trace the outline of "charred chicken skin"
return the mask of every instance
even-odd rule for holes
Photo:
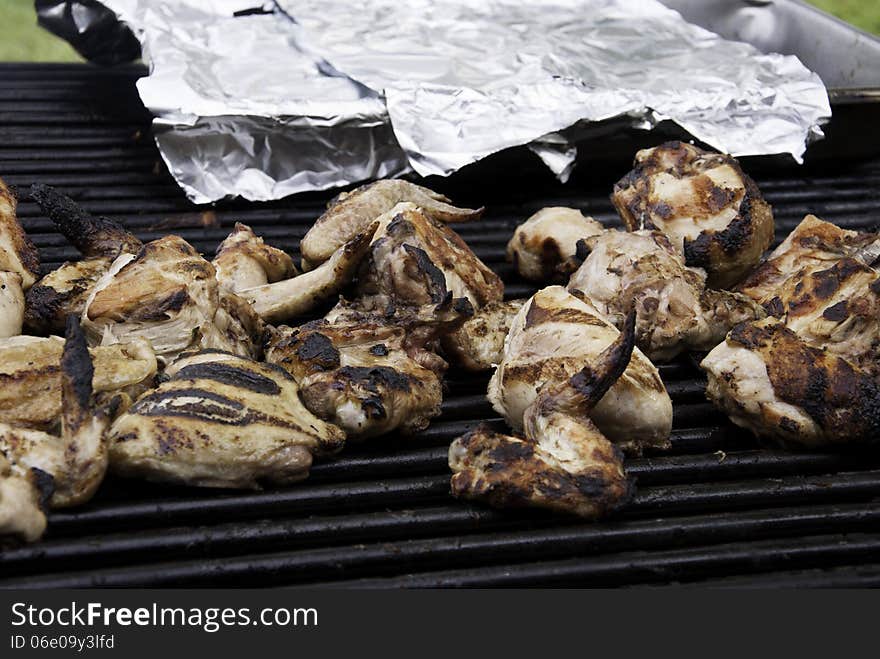
[[[345,438],[342,430],[314,416],[301,402],[294,378],[280,367],[217,351],[204,351],[182,356],[165,370],[170,379],[140,398],[114,422],[110,430],[111,470],[125,476],[137,476],[152,480],[208,487],[256,488],[264,483],[285,484],[306,478],[314,456],[332,453],[341,449]]]
[[[479,218],[483,209],[469,209],[452,206],[449,199],[426,188],[401,180],[381,180],[340,195],[332,201],[325,213],[321,215],[302,240],[300,247],[303,258],[303,268],[309,270],[324,262],[345,243],[367,229],[374,221],[399,203],[408,202],[418,206],[433,218],[441,222],[461,222]]]
[[[737,423],[764,437],[808,445],[816,445],[855,441],[875,441],[880,439],[880,359],[880,272],[871,266],[877,259],[877,235],[845,231],[809,215],[742,286],[743,292],[762,304],[772,317],[733,328],[724,342],[708,354],[701,365],[709,376],[707,395]]]
[[[631,314],[617,338],[597,356],[593,366],[586,366],[568,379],[546,381],[523,415],[524,437],[517,437],[493,432],[485,425],[455,440],[449,449],[449,464],[453,474],[451,485],[453,496],[486,502],[495,507],[540,507],[573,514],[589,519],[602,517],[628,501],[633,491],[632,484],[624,472],[622,451],[605,437],[590,417],[593,408],[625,371],[634,347],[634,315]]]
[[[410,311],[392,313],[388,316],[362,312],[342,305],[333,310],[326,318],[295,328],[281,327],[267,349],[267,361],[280,365],[292,374],[300,386],[302,399],[308,409],[321,418],[342,428],[350,439],[357,440],[398,431],[405,435],[427,428],[431,418],[439,415],[442,398],[441,378],[447,363],[429,348],[441,334],[449,331],[461,322],[461,316],[450,307],[436,309],[428,318],[419,318]]]
[[[756,266],[774,236],[774,223],[771,208],[764,200],[754,181],[745,174],[736,160],[728,155],[708,152],[683,142],[669,142],[654,148],[639,151],[635,156],[635,168],[615,185],[612,200],[628,230],[656,229],[664,233],[683,251],[686,265],[705,269],[708,275],[707,284],[714,288],[730,288]]]
[[[637,346],[654,362],[667,361],[685,350],[708,351],[720,343],[731,328],[738,323],[764,317],[763,308],[748,297],[730,292],[712,290],[705,287],[705,274],[700,270],[686,267],[682,256],[666,235],[656,231],[625,232],[609,230],[580,242],[580,255],[586,257],[579,269],[570,278],[568,289],[581,291],[599,311],[620,327],[629,309],[635,309],[637,316]]]
[[[90,499],[103,479],[107,466],[106,430],[109,424],[108,414],[92,404],[93,369],[86,343],[77,318],[71,317],[67,325],[66,340],[60,362],[61,395],[60,434],[56,435],[7,423],[0,423],[0,535],[11,535],[32,542],[42,535],[46,525],[45,510],[49,507],[57,508],[78,505]]]
[[[526,410],[534,403],[540,391],[550,382],[566,382],[586,366],[596,363],[597,356],[618,338],[620,332],[588,299],[558,286],[550,286],[536,293],[515,316],[506,340],[503,357],[489,384],[488,397],[493,406],[515,430],[523,429]],[[672,422],[671,400],[655,366],[636,347],[622,376],[616,379],[592,409],[590,417],[605,437],[628,452],[638,453],[645,447],[664,448],[668,446]]]

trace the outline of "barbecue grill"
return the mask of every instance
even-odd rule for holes
[[[591,586],[690,583],[725,585],[880,585],[880,452],[876,448],[789,452],[762,446],[705,402],[703,378],[691,358],[659,368],[676,407],[671,451],[626,461],[639,486],[635,500],[612,519],[594,524],[538,512],[497,511],[452,500],[445,454],[452,438],[496,415],[484,398],[488,377],[450,371],[442,416],[416,437],[380,439],[346,449],[337,459],[314,465],[309,480],[286,488],[247,492],[173,487],[109,478],[88,506],[51,514],[48,533],[39,544],[0,550],[0,583],[5,586],[52,587],[205,585],[460,586]],[[23,188],[38,181],[59,187],[92,212],[116,218],[146,241],[173,231],[209,255],[238,220],[250,225],[269,242],[297,256],[298,242],[332,193],[311,193],[272,203],[223,202],[212,208],[192,206],[172,180],[151,139],[148,116],[133,85],[143,68],[100,69],[83,65],[0,65],[0,177]],[[613,182],[628,169],[634,149],[659,142],[665,135],[619,131],[583,160],[569,184],[559,185],[525,150],[500,154],[446,179],[426,181],[463,205],[488,207],[484,220],[455,227],[479,256],[505,279],[508,297],[523,297],[533,291],[504,260],[504,248],[517,223],[544,205],[572,205],[612,226],[618,221],[608,198]],[[812,151],[805,167],[777,158],[744,161],[776,213],[778,243],[809,211],[847,228],[873,228],[880,217],[880,156],[859,131],[874,127],[879,114],[870,94],[850,94],[837,100],[828,141]],[[34,203],[22,197],[18,217],[39,248],[45,271],[77,256]]]

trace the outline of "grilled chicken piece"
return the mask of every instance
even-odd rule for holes
[[[431,418],[440,414],[442,397],[441,377],[447,366],[445,361],[427,347],[436,341],[437,337],[459,325],[463,318],[448,305],[427,317],[420,317],[406,310],[386,317],[339,305],[326,318],[294,328],[281,327],[267,349],[266,361],[282,366],[292,374],[300,386],[302,399],[308,409],[320,417],[343,428],[350,440],[358,440],[398,431],[408,435],[427,427]]]
[[[40,334],[57,334],[63,332],[67,316],[72,314],[81,316],[87,299],[98,281],[110,268],[115,258],[121,254],[137,254],[142,246],[141,241],[123,227],[109,218],[93,216],[68,197],[48,186],[36,184],[31,187],[31,196],[70,243],[82,253],[85,259],[75,262],[68,262],[45,276],[30,289],[26,298],[25,326],[29,331]]]
[[[137,400],[131,408],[114,422],[110,431],[111,470],[122,475],[206,487],[256,488],[265,483],[285,484],[306,478],[314,456],[329,454],[341,449],[345,438],[342,430],[315,417],[300,401],[299,390],[292,376],[280,367],[217,351],[204,351],[180,357],[166,371],[170,379]]]
[[[106,345],[144,338],[151,343],[158,357],[167,363],[183,352],[201,349],[219,349],[246,356],[258,356],[262,338],[263,324],[249,304],[234,294],[219,289],[214,267],[197,253],[195,249],[180,237],[168,236],[146,244],[137,255],[121,254],[93,288],[85,306],[83,324],[91,340]]]
[[[524,414],[524,439],[496,433],[483,426],[454,441],[449,449],[449,465],[454,474],[451,481],[452,494],[457,497],[486,501],[495,507],[532,506],[572,513],[584,518],[595,519],[607,514],[628,501],[633,491],[632,483],[624,473],[622,452],[604,437],[590,417],[593,408],[625,371],[634,347],[634,314],[630,314],[623,331],[596,359],[595,367],[587,366],[566,381],[547,381]]]
[[[493,406],[516,431],[523,428],[525,411],[536,399],[539,391],[548,382],[565,381],[596,360],[597,356],[618,338],[620,332],[584,297],[579,297],[560,286],[550,286],[536,293],[523,307],[513,320],[505,345],[504,356],[489,384],[488,397]],[[590,417],[603,434],[626,451],[638,453],[645,447],[667,448],[672,422],[672,407],[671,400],[655,366],[636,348],[623,376],[618,379],[592,410]]]
[[[848,360],[816,346],[810,345],[777,319],[768,318],[762,321],[740,325],[734,328],[723,343],[710,352],[700,365],[708,374],[707,395],[738,425],[749,429],[759,436],[810,446],[840,443],[880,441],[880,380],[876,373],[868,373]]]
[[[432,217],[441,222],[461,222],[479,218],[484,209],[459,208],[451,205],[448,198],[423,187],[401,180],[380,180],[336,197],[303,238],[300,247],[303,258],[303,269],[308,270],[329,259],[333,253],[357,234],[366,230],[372,222],[401,202],[410,202],[419,206]]]
[[[440,304],[450,296],[456,299],[466,299],[475,310],[493,302],[500,302],[503,297],[503,284],[498,276],[485,265],[456,233],[422,209],[410,204],[400,204],[382,217],[368,257],[363,263],[358,278],[358,293],[361,305],[368,309],[383,309],[389,304],[415,307]]]
[[[742,292],[763,305],[769,314],[782,320],[787,327],[812,346],[826,349],[867,368],[880,369],[877,356],[880,344],[880,272],[876,267],[880,253],[880,234],[848,231],[809,215],[739,288]]]
[[[675,245],[683,250],[686,266],[704,268],[708,274],[708,285],[714,288],[728,288],[740,281],[759,261],[775,234],[771,207],[764,201],[754,181],[743,172],[738,162],[729,155],[708,152],[694,146],[676,141],[637,152],[635,159],[635,168],[615,185],[612,201],[629,230],[656,229],[668,235]]]
[[[233,231],[220,245],[212,262],[216,270],[216,275],[220,285],[234,293],[293,277],[298,274],[292,259],[284,251],[265,244],[262,238],[257,236],[250,227],[240,223],[236,223]]]
[[[579,240],[601,233],[604,229],[601,223],[573,208],[559,207],[548,207],[540,210],[518,226],[507,246],[507,259],[513,263],[520,275],[529,280],[544,284],[551,283],[564,283],[577,268],[580,262],[575,256]]]
[[[105,435],[110,420],[104,410],[95,408],[92,403],[92,386],[93,368],[78,319],[72,316],[67,325],[66,340],[60,362],[62,407],[60,437],[37,430],[24,429],[7,423],[0,423],[0,514],[0,535],[13,534],[29,541],[37,539],[45,528],[44,502],[54,508],[78,505],[90,499],[103,479],[107,465],[107,451]]]
[[[16,216],[16,198],[0,178],[0,338],[15,336],[21,334],[25,309],[24,294],[34,283],[38,276],[40,266],[38,252],[21,227]]]
[[[285,280],[238,291],[239,295],[251,304],[257,314],[265,321],[274,324],[291,320],[312,310],[318,305],[340,292],[343,287],[350,283],[369,250],[371,241],[378,225],[375,221],[363,232],[356,235],[337,250],[329,259],[313,270]]]
[[[18,336],[0,340],[0,416],[4,421],[17,427],[55,432],[62,414],[62,374],[61,363],[65,340],[56,336],[46,337]],[[133,399],[152,386],[157,370],[157,362],[152,347],[145,340],[137,340],[130,343],[94,347],[89,350],[94,370],[92,386],[98,400],[109,399],[119,394]]]
[[[481,371],[493,368],[501,362],[504,352],[504,343],[513,319],[526,301],[521,299],[501,302],[492,302],[480,309],[457,330],[442,337],[442,344],[445,354],[449,355],[456,364],[470,371]]]
[[[681,253],[675,249],[666,235],[656,231],[639,231],[631,233],[609,230],[583,241],[580,246],[581,255],[589,254],[571,278],[567,288],[583,292],[600,312],[619,328],[630,308],[637,312],[637,346],[654,362],[667,361],[684,350],[708,351],[721,342],[731,327],[738,323],[764,317],[763,308],[745,296],[725,291],[706,289],[704,271],[685,267]]]

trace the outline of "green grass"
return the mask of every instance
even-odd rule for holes
[[[37,26],[33,0],[0,0],[0,61],[82,61],[81,57],[64,41]],[[811,0],[813,4],[869,32],[880,35],[880,0]]]

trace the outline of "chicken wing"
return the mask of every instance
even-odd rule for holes
[[[754,181],[745,174],[736,160],[728,155],[708,152],[694,146],[679,142],[669,142],[657,147],[640,151],[635,155],[635,168],[615,185],[612,201],[629,230],[657,229],[668,235],[676,246],[682,249],[687,266],[704,268],[708,274],[708,285],[714,288],[728,288],[738,282],[756,265],[771,242],[774,234],[774,225],[771,207],[764,200]]]
[[[214,267],[197,253],[195,249],[180,237],[167,236],[147,244],[135,255],[125,253],[120,255],[92,289],[84,309],[83,324],[91,340],[105,345],[143,338],[151,343],[158,357],[167,363],[183,352],[201,349],[219,349],[246,356],[258,356],[262,340],[263,323],[251,307],[235,294],[220,290]]]
[[[6,423],[0,424],[0,535],[13,534],[30,541],[37,539],[45,528],[44,507],[66,507],[80,504],[90,499],[103,479],[107,465],[106,431],[109,424],[108,414],[102,409],[96,409],[92,403],[92,385],[93,369],[84,337],[77,318],[71,317],[67,325],[66,338],[60,363],[62,407],[60,437],[37,430],[25,429]]]
[[[365,308],[382,309],[390,303],[400,306],[440,305],[448,296],[458,299],[467,299],[474,309],[502,300],[504,287],[499,277],[484,264],[455,232],[420,208],[410,204],[400,204],[381,219],[370,252],[359,273],[357,290],[361,303]]]
[[[204,351],[180,357],[165,370],[170,379],[137,400],[131,408],[114,422],[110,430],[110,452],[111,470],[121,475],[206,487],[256,488],[263,483],[290,483],[307,477],[313,456],[333,453],[341,448],[345,438],[342,430],[317,418],[300,401],[299,390],[292,376],[280,367],[217,351]]]
[[[604,229],[601,223],[575,209],[562,207],[548,207],[540,210],[518,226],[507,246],[507,259],[512,262],[521,276],[529,280],[544,284],[553,283],[565,283],[570,275],[578,268],[580,261],[575,257],[578,241],[601,233]]]
[[[26,298],[25,325],[29,331],[40,334],[56,334],[63,331],[67,317],[72,314],[81,316],[87,300],[98,280],[107,273],[116,258],[121,254],[137,254],[142,247],[141,241],[123,227],[109,218],[93,216],[69,198],[53,188],[40,184],[34,184],[31,189],[31,196],[70,243],[78,249],[84,257],[82,261],[68,262],[46,275],[29,290]]]
[[[410,202],[416,204],[432,217],[442,222],[460,222],[479,218],[484,210],[453,207],[447,198],[426,188],[401,180],[381,180],[340,195],[332,201],[326,212],[321,215],[302,240],[300,247],[303,258],[303,269],[308,270],[329,259],[333,253],[357,234],[366,230],[372,222],[401,202]]]
[[[311,271],[280,281],[238,291],[239,295],[250,303],[257,314],[266,322],[275,323],[289,321],[310,311],[330,297],[339,293],[341,289],[351,282],[370,248],[371,241],[378,225],[374,222],[339,248],[329,259]]]
[[[619,327],[630,309],[635,309],[637,314],[636,345],[654,362],[667,361],[684,350],[708,351],[722,341],[731,327],[740,322],[764,317],[764,310],[747,296],[705,288],[705,275],[702,271],[685,267],[682,255],[672,244],[667,236],[657,231],[643,230],[631,233],[609,230],[582,241],[580,251],[585,260],[569,281],[568,290],[580,290],[600,312]]]
[[[504,348],[504,356],[490,381],[488,395],[490,402],[515,430],[523,429],[525,411],[535,400],[545,383],[565,381],[595,361],[598,355],[617,339],[619,332],[585,297],[574,294],[559,286],[550,286],[538,292],[526,303],[513,320]],[[672,407],[671,400],[655,366],[636,347],[624,373],[593,408],[590,418],[607,438],[628,452],[639,453],[643,447],[664,448],[668,446],[672,422]]]
[[[449,465],[454,474],[451,481],[452,494],[457,497],[486,501],[496,507],[533,506],[571,513],[587,519],[594,519],[605,515],[628,501],[633,491],[632,482],[625,476],[622,451],[604,437],[590,417],[593,408],[625,371],[634,347],[634,315],[630,315],[622,333],[596,358],[595,367],[587,366],[567,380],[546,382],[524,414],[524,439],[492,432],[484,425],[454,441],[449,449]]]

